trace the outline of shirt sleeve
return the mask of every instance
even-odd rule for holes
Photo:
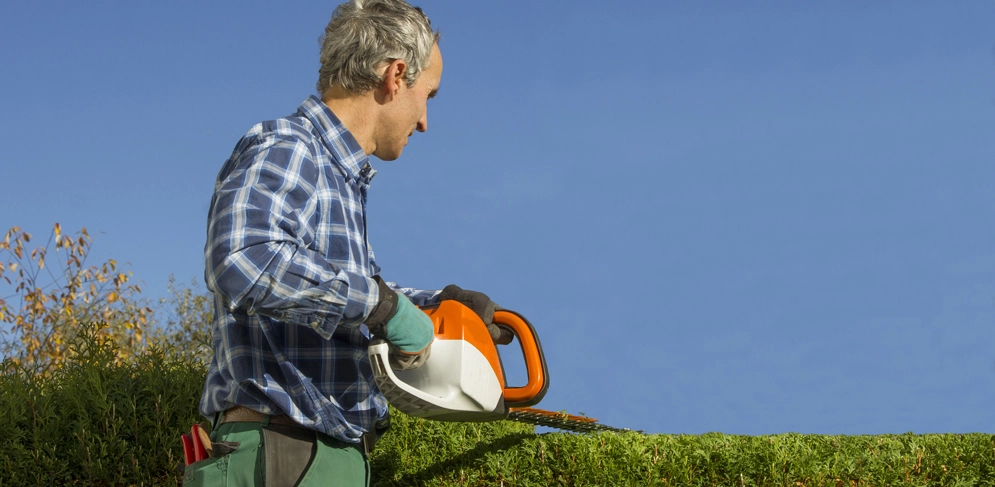
[[[441,292],[441,290],[422,290],[414,288],[402,287],[393,282],[386,282],[387,285],[396,292],[403,294],[411,300],[413,304],[420,307],[438,304],[438,296]]]
[[[243,138],[219,175],[210,210],[206,253],[206,276],[210,290],[219,294],[226,302],[230,311],[242,309],[249,314],[257,313],[287,323],[311,327],[327,340],[338,326],[361,323],[376,305],[379,293],[375,281],[363,275],[346,271],[324,258],[320,253],[306,247],[309,213],[315,209],[315,182],[321,175],[306,143],[290,134],[265,133]]]

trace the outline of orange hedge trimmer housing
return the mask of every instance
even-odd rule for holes
[[[443,301],[437,306],[422,309],[432,320],[435,330],[430,356],[421,367],[408,370],[394,370],[390,364],[390,345],[383,339],[374,339],[369,346],[369,354],[377,384],[389,403],[402,412],[415,417],[442,421],[481,422],[507,419],[574,431],[621,430],[598,424],[595,419],[529,408],[542,400],[549,387],[548,368],[535,329],[522,315],[510,310],[499,310],[494,313],[494,323],[512,331],[520,345],[527,371],[528,381],[524,386],[508,386],[499,352],[484,322],[469,308],[456,301]]]

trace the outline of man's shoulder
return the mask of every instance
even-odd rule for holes
[[[262,121],[252,126],[241,138],[234,149],[234,153],[250,153],[268,149],[278,148],[304,154],[311,158],[321,153],[321,139],[311,122],[305,117],[295,114],[275,119]]]
[[[357,173],[360,169],[359,165],[350,169],[349,162],[357,159],[357,154],[364,155],[355,140],[321,101],[313,96],[303,102],[295,113],[275,119],[263,121],[253,125],[237,143],[233,156],[240,157],[245,154],[274,150],[303,156],[321,167],[328,164],[343,166],[341,170],[347,173]]]
[[[243,138],[260,140],[271,139],[279,139],[309,141],[317,141],[318,136],[312,123],[305,117],[296,114],[275,119],[262,121],[252,126],[247,132]]]

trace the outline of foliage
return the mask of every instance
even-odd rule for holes
[[[513,423],[473,424],[433,423],[395,414],[395,427],[379,445],[373,459],[375,487],[422,485],[446,487],[465,486],[791,486],[995,486],[995,436],[988,434],[944,434],[924,435],[838,436],[787,434],[751,437],[714,433],[703,435],[645,435],[630,433],[567,434],[563,433],[533,434],[530,427]]]
[[[29,371],[49,372],[68,359],[71,350],[69,346],[81,323],[100,322],[108,324],[100,333],[100,339],[112,341],[118,345],[118,361],[132,356],[143,347],[143,332],[151,310],[134,297],[140,293],[140,286],[129,283],[131,273],[119,270],[116,261],[109,260],[99,265],[86,267],[92,241],[85,228],[71,237],[62,233],[57,222],[46,244],[28,251],[26,246],[33,238],[18,227],[11,228],[0,243],[0,254],[6,255],[5,262],[0,261],[0,276],[12,290],[13,294],[0,293],[0,323],[10,324],[2,327],[1,353]]]
[[[210,295],[196,290],[197,282],[193,279],[188,286],[178,286],[174,277],[170,276],[168,284],[168,296],[159,300],[159,306],[153,313],[154,322],[148,340],[162,345],[163,349],[170,351],[177,359],[206,366],[210,361],[213,354],[211,327],[213,320],[213,304]]]
[[[178,485],[180,476],[175,467],[183,460],[178,437],[195,422],[204,419],[197,416],[196,407],[205,376],[205,369],[171,359],[160,349],[152,347],[126,363],[119,360],[120,352],[114,343],[100,337],[103,332],[97,325],[83,325],[69,343],[70,351],[62,366],[42,376],[11,360],[3,361],[0,373],[0,458],[0,486],[45,485]]]
[[[713,433],[699,436],[675,435],[534,433],[532,426],[509,422],[479,423],[439,423],[409,417],[394,411],[392,428],[378,446],[371,460],[374,487],[439,486],[699,486],[922,486],[995,485],[995,435],[985,434],[838,436],[788,434],[751,437]],[[28,485],[180,485],[182,473],[176,468],[182,458],[179,436],[202,418],[195,412],[206,372],[202,363],[177,360],[177,355],[153,346],[130,361],[121,362],[113,342],[101,340],[98,326],[86,325],[70,344],[72,350],[63,366],[46,375],[37,375],[8,359],[0,369],[0,487]]]
[[[5,359],[0,366],[0,477],[0,487],[27,485],[180,485],[181,435],[202,418],[196,412],[210,356],[211,301],[208,296],[169,280],[169,295],[154,313],[139,298],[140,290],[112,259],[99,266],[85,267],[91,240],[84,229],[73,238],[63,235],[57,223],[47,245],[28,251],[31,235],[11,228],[0,247],[10,260],[0,264],[0,275],[15,292],[0,301],[0,321],[12,326],[2,343]],[[394,411],[392,428],[371,458],[374,486],[660,486],[674,485],[799,486],[995,486],[995,435],[983,434],[836,436],[790,434],[750,437],[715,433],[697,436],[621,434],[536,434],[531,426],[512,422],[476,423],[439,423],[412,418]],[[54,242],[55,270],[46,264],[46,256]]]

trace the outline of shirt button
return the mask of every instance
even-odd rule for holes
[[[314,328],[318,328],[319,324],[319,322],[318,321],[315,321],[311,322],[311,327]]]

